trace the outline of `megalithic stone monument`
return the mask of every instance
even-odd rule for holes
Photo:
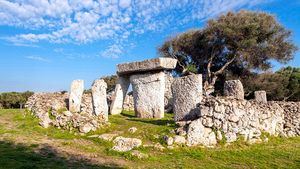
[[[84,89],[84,81],[82,80],[75,80],[73,81],[72,81],[70,90],[69,101],[69,111],[74,112],[80,112],[80,107],[82,99],[82,97]]]
[[[96,116],[100,116],[106,121],[108,121],[108,107],[106,95],[107,84],[106,83],[103,79],[97,79],[93,82],[92,86],[91,91],[92,89],[92,98],[94,113]]]
[[[171,70],[175,68],[177,63],[177,59],[169,58],[156,58],[143,61],[137,62],[126,63],[117,65],[118,83],[116,86],[114,95],[110,110],[110,114],[117,114],[121,113],[123,105],[124,98],[127,92],[130,83],[132,83],[133,87],[134,106],[135,112],[137,117],[146,118],[160,118],[164,117],[164,103],[165,83],[165,79],[164,70]]]

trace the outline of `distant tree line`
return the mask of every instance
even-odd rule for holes
[[[274,73],[271,72],[267,72],[259,74],[252,73],[247,76],[242,77],[242,83],[243,81],[246,97],[246,98],[250,99],[254,97],[254,91],[261,90],[265,90],[267,94],[268,100],[292,101],[300,101],[300,68],[290,67],[286,67],[279,70]]]
[[[10,92],[0,93],[0,108],[10,109],[11,108],[24,108],[24,106],[29,97],[34,94],[34,93],[30,91],[25,91],[27,92]]]

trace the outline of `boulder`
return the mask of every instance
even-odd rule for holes
[[[175,137],[174,135],[174,144],[185,144],[186,142],[186,141],[185,137],[176,135]]]
[[[173,83],[172,84],[171,89],[172,87],[173,104],[174,120],[177,121],[193,119],[196,117],[200,110],[196,106],[201,102],[202,98],[202,75],[200,74],[190,75],[178,78],[175,78]]]
[[[135,62],[120,64],[117,65],[117,74],[119,75],[123,75],[135,73],[139,73],[153,71],[157,71],[174,69],[175,68],[177,63],[177,59],[169,58],[165,58],[158,58]]]
[[[74,80],[71,85],[71,87],[69,99],[69,110],[72,112],[80,112],[80,107],[82,99],[82,97],[84,89],[84,81],[82,80]]]
[[[228,97],[231,97],[242,100],[244,99],[244,91],[243,86],[240,80],[228,80],[230,81],[225,81],[224,88],[224,95]]]
[[[164,103],[165,81],[165,75],[162,71],[158,73],[150,74],[141,74],[133,75],[130,77],[130,81],[132,84],[133,89],[134,107],[135,112],[137,117],[144,118],[163,118],[164,116]]]
[[[116,151],[123,152],[129,151],[142,145],[142,141],[140,139],[134,138],[127,138],[119,136],[120,137],[115,138],[113,142],[114,144],[113,148],[112,149]]]
[[[218,143],[217,142],[215,134],[212,130],[211,128],[207,128],[202,125],[201,119],[197,119],[197,120],[192,121],[190,125],[189,126],[187,134],[187,144],[188,146],[203,145],[208,147],[211,146],[213,146]]]
[[[255,100],[256,101],[260,103],[267,103],[267,99],[266,92],[264,91],[256,91],[254,92]]]
[[[82,133],[87,133],[91,131],[92,129],[92,125],[89,123],[87,123],[79,127],[79,131]]]
[[[129,77],[122,76],[118,76],[118,81],[115,88],[115,91],[112,98],[112,102],[110,106],[110,114],[114,115],[116,114],[120,114],[122,112],[123,108],[123,103],[127,92],[129,87],[130,83]]]
[[[106,95],[107,84],[106,83],[103,79],[98,79],[94,81],[92,85],[92,97],[94,112],[96,116],[102,116],[105,121],[108,121],[108,107]]]
[[[163,137],[164,140],[168,146],[171,146],[173,144],[174,140],[171,136],[167,136],[167,135]]]

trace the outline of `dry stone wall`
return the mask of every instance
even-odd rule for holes
[[[300,135],[300,102],[285,102],[281,101],[279,102],[274,102],[277,103],[284,111],[284,132],[285,136],[291,137],[298,136]]]
[[[261,103],[254,100],[249,101],[223,97],[206,97],[201,102],[198,113],[198,118],[192,121],[188,121],[178,122],[181,126],[175,130],[177,134],[186,136],[187,141],[187,145],[192,146],[196,145],[213,146],[220,142],[225,141],[229,143],[236,141],[240,136],[246,141],[251,143],[263,141],[262,133],[267,133],[274,136],[293,136],[300,135],[300,127],[299,123],[300,115],[300,102],[273,102]]]

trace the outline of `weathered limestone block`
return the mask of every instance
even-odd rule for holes
[[[163,118],[164,116],[164,103],[165,81],[165,75],[162,71],[158,73],[150,74],[141,74],[133,75],[130,77],[130,81],[132,84],[133,90],[134,106],[135,112],[137,117],[144,118]]]
[[[264,91],[255,91],[254,93],[255,99],[257,102],[262,103],[267,103],[267,99],[266,92]]]
[[[192,121],[190,125],[189,126],[187,136],[187,145],[189,146],[193,146],[201,144],[201,145],[208,146],[213,146],[218,143],[217,142],[215,133],[213,132],[211,128],[207,128],[202,125],[201,119],[197,119],[197,120]]]
[[[74,80],[71,85],[71,89],[69,99],[69,110],[72,112],[78,112],[80,111],[80,107],[83,93],[84,89],[84,81],[82,80]]]
[[[224,85],[224,95],[230,97],[231,97],[242,100],[244,99],[244,91],[243,86],[240,80],[228,80],[230,81],[226,81]]]
[[[123,106],[123,102],[126,96],[126,94],[128,90],[130,83],[130,79],[127,77],[118,76],[118,81],[116,85],[114,95],[112,99],[112,102],[110,108],[110,114],[114,115],[116,114],[120,114],[122,112]]]
[[[202,77],[201,73],[196,75],[191,75],[174,79],[174,81],[172,84],[173,107],[174,116],[174,120],[176,121],[187,120],[195,118],[197,114],[199,111],[197,107],[197,103],[198,104],[201,102],[202,98]]]
[[[177,63],[177,59],[169,58],[154,58],[156,59],[152,59],[136,62],[135,62],[120,64],[117,65],[117,73],[118,75],[122,75],[136,73],[150,71],[156,71],[163,70],[174,69],[175,68]]]
[[[99,116],[103,116],[103,117],[107,122],[108,118],[108,106],[106,96],[106,92],[107,86],[106,82],[102,79],[98,79],[96,80],[95,80],[92,86],[92,94],[93,106],[95,115]]]
[[[116,151],[123,152],[129,151],[133,149],[134,148],[138,147],[142,145],[142,141],[140,139],[134,138],[127,138],[119,136],[120,137],[115,138],[113,142],[114,143],[114,147],[112,149]]]
[[[170,73],[165,73],[165,92],[164,96],[165,98],[164,97],[165,106],[164,104],[165,108],[165,112],[171,112],[172,110],[172,106],[173,100],[171,86],[174,80],[174,79]]]

